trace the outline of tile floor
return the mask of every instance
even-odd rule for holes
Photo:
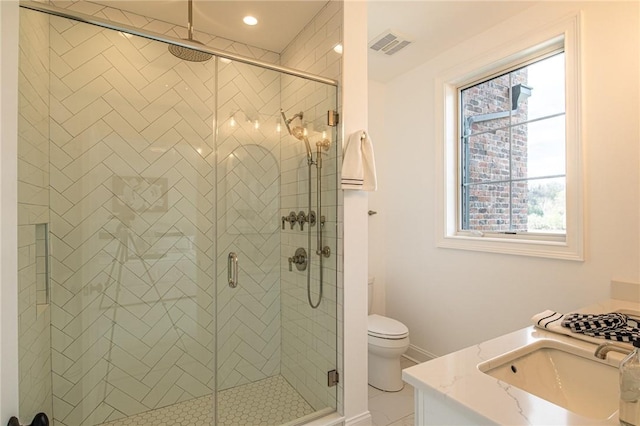
[[[396,392],[385,392],[369,386],[369,408],[372,418],[372,426],[414,426],[414,390],[412,386],[405,383],[403,390]],[[415,365],[415,363],[403,357],[401,363],[402,368],[406,368]]]

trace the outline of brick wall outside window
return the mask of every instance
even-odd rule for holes
[[[468,164],[466,181],[471,183],[486,182],[490,183],[468,186],[467,225],[464,229],[484,231],[527,231],[528,203],[528,186],[526,182],[508,182],[513,178],[527,177],[527,125],[509,126],[527,120],[527,104],[526,100],[518,104],[518,109],[510,116],[473,123],[467,131],[472,135],[467,138],[468,143],[467,158],[462,160]],[[523,68],[484,82],[464,90],[462,96],[462,121],[469,117],[511,110],[510,87],[527,83],[527,69]]]

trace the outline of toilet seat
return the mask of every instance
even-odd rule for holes
[[[368,335],[372,337],[394,340],[404,339],[408,336],[409,332],[408,328],[403,324],[396,320],[375,314],[373,314],[368,316]]]

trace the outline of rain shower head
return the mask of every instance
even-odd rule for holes
[[[201,62],[208,61],[213,55],[193,49],[176,45],[170,45],[168,48],[169,52],[180,59],[192,62]],[[188,37],[188,41],[200,44],[202,43],[193,39],[192,7],[192,0],[188,0]]]
[[[168,49],[173,55],[180,59],[192,62],[204,62],[209,60],[213,55],[193,49],[176,45],[170,45]],[[191,39],[189,41],[201,44],[203,44],[195,40]]]

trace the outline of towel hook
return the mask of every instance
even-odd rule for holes
[[[362,141],[362,140],[366,139],[367,135],[366,137],[366,132],[363,131],[360,136],[360,140]]]

